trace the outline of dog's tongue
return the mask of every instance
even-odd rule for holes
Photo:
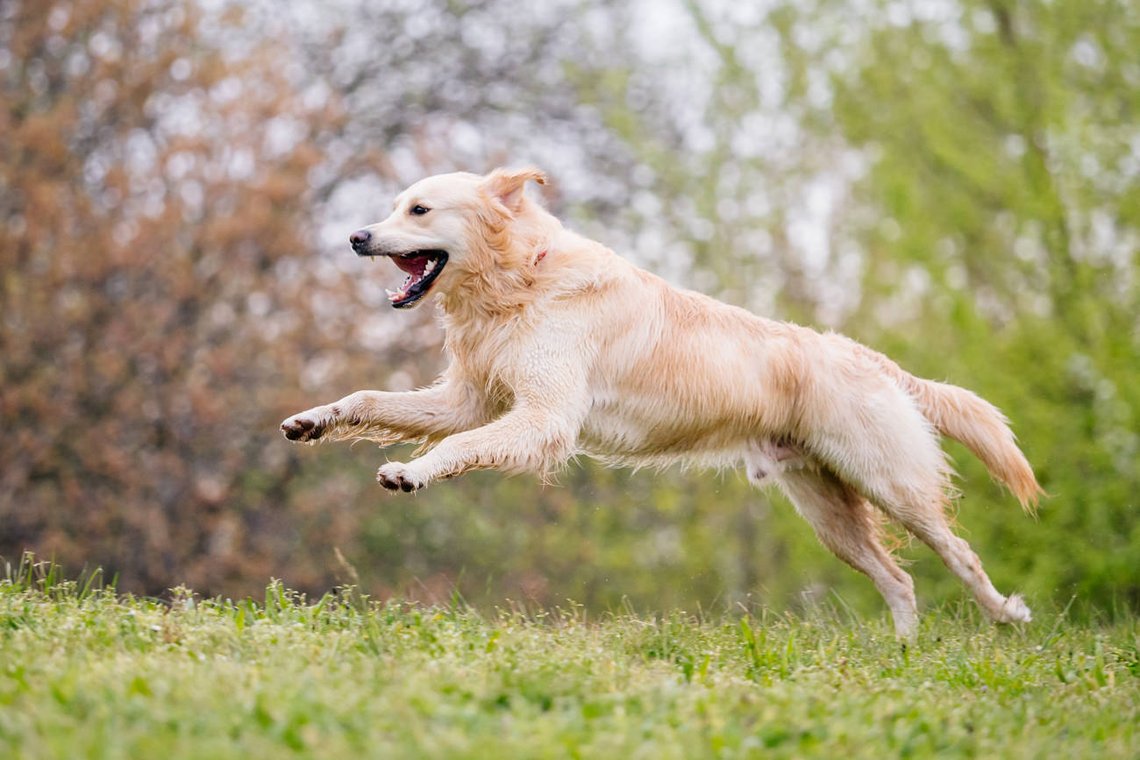
[[[397,304],[408,297],[411,289],[427,276],[434,268],[435,260],[429,256],[397,256],[391,257],[396,266],[409,275],[397,291],[387,290],[389,301]]]
[[[408,257],[393,257],[393,260],[400,269],[410,274],[417,279],[423,276],[426,265],[429,260],[427,256],[421,257],[410,256]]]

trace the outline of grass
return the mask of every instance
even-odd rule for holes
[[[543,757],[697,758],[702,757],[1136,757],[1140,750],[1140,627],[1135,618],[1092,626],[1071,623],[1062,612],[1022,630],[991,627],[966,606],[927,613],[917,645],[905,648],[892,637],[888,619],[855,619],[835,610],[804,618],[768,614],[704,617],[677,612],[657,619],[624,612],[592,620],[581,610],[483,615],[459,605],[441,609],[370,601],[348,590],[311,601],[272,583],[263,601],[201,600],[182,588],[167,602],[120,596],[91,579],[67,582],[50,566],[25,561],[0,581],[0,758]]]

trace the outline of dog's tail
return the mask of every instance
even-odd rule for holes
[[[982,461],[994,478],[1006,486],[1018,500],[1027,513],[1033,514],[1040,496],[1045,494],[1036,479],[1031,466],[1017,444],[1008,420],[1000,410],[971,391],[954,385],[922,379],[911,375],[885,356],[880,355],[886,369],[917,402],[921,411],[942,434],[963,444]]]

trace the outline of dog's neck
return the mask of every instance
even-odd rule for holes
[[[542,291],[544,263],[562,232],[562,225],[557,219],[539,207],[527,203],[516,217],[486,220],[479,236],[481,244],[470,258],[474,267],[437,298],[447,324],[458,327],[464,324],[479,325],[505,317],[514,317],[525,311]]]
[[[501,253],[494,264],[486,270],[471,273],[457,282],[445,293],[441,293],[438,300],[448,326],[477,325],[507,317],[512,318],[526,310],[539,294],[536,286],[538,279],[538,268],[549,253],[549,245],[527,246],[530,251],[524,254],[519,251]]]

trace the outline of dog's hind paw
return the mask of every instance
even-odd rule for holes
[[[1000,616],[996,618],[997,622],[1004,623],[1026,623],[1032,621],[1032,615],[1029,608],[1020,595],[1014,594],[1007,598],[1001,609]]]
[[[413,492],[426,486],[426,481],[410,472],[408,465],[398,462],[390,462],[378,468],[377,481],[386,489],[396,491]]]

